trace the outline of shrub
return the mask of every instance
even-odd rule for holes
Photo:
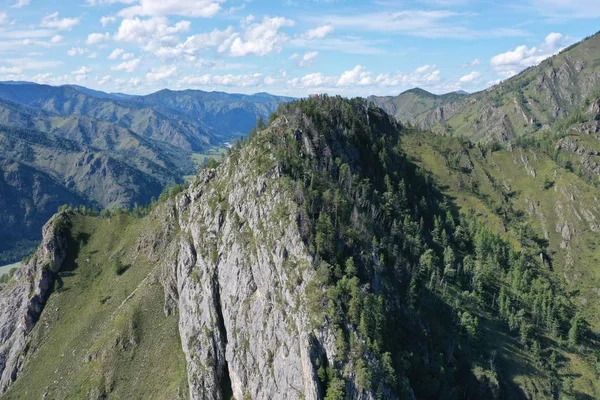
[[[113,262],[112,267],[113,271],[119,276],[126,272],[129,268],[129,266],[125,265],[118,259]]]

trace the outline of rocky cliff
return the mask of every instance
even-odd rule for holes
[[[181,233],[174,256],[169,257],[168,266],[175,290],[167,292],[167,297],[177,299],[181,340],[188,364],[188,375],[191,399],[228,399],[231,394],[237,398],[264,398],[295,399],[303,396],[308,399],[319,399],[319,386],[313,359],[316,350],[312,340],[305,307],[302,301],[305,285],[312,277],[311,267],[312,259],[295,225],[297,207],[275,172],[269,177],[253,175],[251,168],[236,168],[227,161],[218,171],[206,171],[188,192],[178,199],[176,209]],[[290,213],[282,218],[276,215],[278,208]],[[250,159],[255,155],[243,151],[241,159]],[[291,265],[306,266],[299,270]],[[333,340],[325,334],[325,342]]]
[[[12,280],[0,288],[0,394],[5,392],[18,375],[23,366],[23,359],[28,349],[28,336],[37,322],[52,291],[56,273],[61,267],[67,255],[67,246],[63,231],[67,216],[64,212],[52,218],[43,228],[43,237],[42,242],[38,250],[26,265],[17,270]]]

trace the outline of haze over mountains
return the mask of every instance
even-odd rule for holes
[[[0,198],[0,252],[28,246],[31,241],[39,238],[41,226],[61,204],[84,205],[98,209],[142,205],[157,197],[167,185],[183,182],[183,176],[194,174],[197,168],[191,157],[193,153],[202,153],[243,136],[255,125],[258,118],[266,119],[280,104],[292,99],[262,94],[252,96],[194,91],[177,92],[166,90],[146,96],[131,96],[120,94],[109,94],[75,86],[56,87],[23,82],[0,83],[0,165],[0,190],[3,194]],[[23,256],[22,252],[8,253],[6,261],[15,261]]]

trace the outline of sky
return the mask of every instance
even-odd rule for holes
[[[600,29],[600,1],[596,0],[321,0],[63,0],[52,2],[45,0],[0,0],[0,80],[22,80],[55,85],[76,84],[108,92],[144,94],[167,88],[175,90],[194,89],[243,93],[265,92],[299,97],[314,93],[340,94],[346,96],[395,95],[416,86],[439,94],[459,90],[472,92],[484,89],[521,71]]]

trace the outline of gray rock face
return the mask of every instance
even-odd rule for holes
[[[53,218],[43,227],[43,240],[38,250],[29,262],[17,271],[12,281],[5,285],[0,287],[0,394],[4,393],[16,378],[21,369],[24,356],[27,350],[27,336],[37,322],[53,286],[55,275],[65,260],[67,252],[67,242],[58,232],[58,221],[65,217],[65,213],[60,213]]]
[[[238,170],[228,161],[217,173],[206,171],[189,191],[179,198],[176,207],[181,231],[180,240],[172,250],[177,256],[167,259],[166,308],[176,304],[179,310],[181,342],[188,362],[188,376],[191,399],[228,399],[232,395],[237,398],[274,399],[316,399],[321,397],[316,370],[312,360],[317,350],[303,303],[305,283],[312,278],[311,259],[297,228],[294,210],[296,206],[279,180],[256,176],[246,170]],[[323,332],[322,348],[333,342],[333,336]],[[224,170],[235,171],[231,177]],[[329,357],[334,352],[325,350]]]

